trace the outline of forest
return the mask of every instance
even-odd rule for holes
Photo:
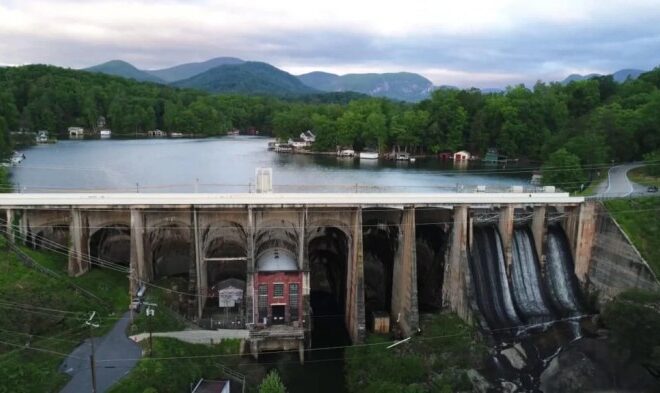
[[[615,82],[610,75],[566,84],[537,82],[532,88],[521,85],[508,87],[504,93],[484,94],[477,89],[441,89],[434,91],[428,99],[413,104],[349,93],[318,94],[287,99],[266,96],[216,95],[190,89],[182,89],[81,71],[41,65],[0,68],[0,150],[6,154],[13,147],[8,132],[46,130],[56,134],[64,134],[68,126],[78,126],[93,130],[99,116],[103,116],[115,135],[140,133],[155,128],[204,136],[222,135],[231,130],[259,130],[261,134],[287,138],[309,129],[317,133],[316,150],[334,150],[339,146],[357,149],[403,150],[416,154],[434,154],[447,150],[464,149],[482,156],[488,148],[497,148],[500,154],[537,163],[551,162],[589,167],[605,163],[639,160],[660,147],[660,68],[621,83]]]

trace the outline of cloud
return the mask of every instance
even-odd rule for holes
[[[0,63],[17,64],[40,62],[72,67],[85,67],[119,57],[143,68],[155,68],[220,56],[232,56],[269,62],[295,73],[318,69],[342,73],[369,70],[375,72],[404,70],[421,73],[439,84],[486,87],[534,81],[563,79],[568,73],[609,72],[628,67],[648,69],[660,64],[660,9],[654,1],[639,0],[617,1],[567,1],[479,0],[447,1],[411,0],[404,2],[337,0],[322,3],[296,0],[259,0],[240,2],[227,0],[101,1],[64,0],[55,2],[39,0],[5,0],[0,6]]]

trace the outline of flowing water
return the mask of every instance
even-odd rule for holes
[[[543,283],[540,270],[540,265],[537,258],[534,243],[529,229],[525,228],[515,228],[512,246],[512,267],[511,272],[512,280],[513,296],[518,309],[527,323],[541,323],[553,319],[553,313],[548,304],[544,291]]]

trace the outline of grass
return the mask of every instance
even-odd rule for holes
[[[154,359],[148,358],[141,359],[133,371],[110,389],[110,393],[124,393],[143,392],[148,390],[159,392],[184,392],[189,391],[191,383],[197,382],[200,378],[217,379],[226,378],[219,364],[233,369],[239,362],[239,356],[240,344],[238,340],[226,340],[219,344],[211,346],[185,343],[175,339],[158,337],[153,339],[154,353]],[[158,359],[175,357],[177,359]]]
[[[470,390],[471,386],[465,373],[466,369],[479,367],[487,348],[475,340],[476,334],[473,328],[463,322],[455,314],[424,315],[421,322],[422,333],[414,337],[408,342],[391,349],[386,348],[391,342],[389,337],[370,334],[367,339],[367,346],[355,347],[346,349],[346,379],[349,392],[417,392]]]
[[[580,196],[586,196],[595,195],[597,192],[597,190],[601,183],[607,180],[610,167],[602,168],[597,174],[590,182],[588,186],[582,191],[576,193],[575,195]]]
[[[128,303],[128,284],[124,275],[111,271],[94,269],[88,274],[75,278],[66,277],[58,278],[47,276],[23,265],[13,253],[8,252],[5,239],[0,237],[0,310],[4,314],[0,321],[0,346],[0,392],[57,392],[70,378],[57,370],[65,356],[88,336],[88,330],[83,327],[83,321],[92,309],[98,312],[101,327],[93,333],[101,335],[113,325],[115,316],[125,309]],[[60,273],[66,272],[67,259],[64,255],[25,250],[41,264]],[[71,287],[70,282],[87,289],[106,301],[101,302]],[[55,353],[40,352],[35,349],[41,349]],[[33,309],[31,305],[48,309]],[[54,310],[65,310],[69,313],[62,313]],[[29,344],[31,349],[23,348]]]
[[[660,276],[660,197],[643,197],[645,198],[623,199],[619,199],[606,201],[605,205],[610,213],[621,226],[632,242],[646,260],[657,276]]]
[[[647,186],[655,186],[660,187],[660,177],[652,176],[647,173],[644,167],[639,167],[632,170],[628,172],[628,176],[630,180],[636,183],[641,184]]]
[[[166,293],[156,288],[150,288],[146,298],[146,302],[153,303],[157,305],[154,316],[152,317],[151,326],[153,332],[179,331],[185,329],[185,324],[175,312],[170,309]],[[141,312],[136,316],[131,327],[131,334],[135,334],[148,331],[148,318],[145,311],[147,307],[143,307]]]

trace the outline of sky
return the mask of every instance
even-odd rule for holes
[[[560,80],[573,73],[610,73],[623,68],[652,69],[660,64],[660,0],[547,0],[404,0],[330,0],[160,0],[156,1],[78,0],[0,0],[0,65],[43,63],[74,68],[82,68],[114,59],[123,59],[142,69],[153,69],[222,56],[238,57],[246,60],[265,61],[294,74],[319,70],[341,74],[361,72],[417,72],[430,79],[434,84],[464,87],[502,87],[513,84]]]

